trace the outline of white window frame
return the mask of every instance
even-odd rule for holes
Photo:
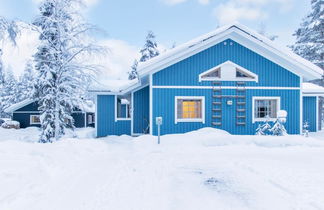
[[[40,115],[30,115],[30,125],[40,125],[41,123],[42,122],[36,123],[32,121],[33,117],[39,117],[40,119]]]
[[[131,120],[132,113],[131,115],[130,113],[130,117],[126,118],[118,118],[117,115],[117,100],[118,96],[116,94],[115,96],[115,101],[114,99],[115,107],[115,122],[120,121],[124,121]],[[129,109],[131,109],[130,105],[131,104],[126,104],[126,114],[127,112],[128,107],[130,107]],[[128,110],[131,112],[132,112],[132,110]]]
[[[251,81],[258,82],[258,75],[237,64],[233,63],[233,62],[228,60],[228,61],[225,62],[219,65],[201,73],[200,75],[199,73],[199,82],[206,81]],[[228,64],[232,65],[235,70],[234,75],[230,75],[230,78],[222,78],[222,77],[226,72],[224,74],[222,67],[223,66]],[[219,67],[220,69],[220,77],[217,77],[203,78],[203,76],[212,72],[213,71],[218,69]],[[254,78],[246,77],[236,77],[236,69],[238,69],[242,72]]]
[[[278,112],[281,108],[280,109],[281,105],[281,99],[280,97],[276,97],[272,96],[274,97],[262,96],[258,96],[256,97],[252,97],[252,121],[253,123],[258,122],[264,122],[268,120],[269,121],[275,121],[278,119],[276,118],[255,118],[255,101],[258,100],[277,100],[277,105],[276,116]]]
[[[179,123],[180,122],[199,122],[205,124],[205,96],[175,96],[175,102],[174,100],[175,106],[174,105],[175,120],[175,124]],[[177,106],[177,102],[179,99],[182,100],[201,100],[201,116],[202,114],[201,118],[178,119]]]

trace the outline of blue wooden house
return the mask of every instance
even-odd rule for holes
[[[184,133],[205,127],[212,127],[225,130],[232,134],[254,134],[259,124],[265,121],[276,121],[278,110],[286,110],[288,114],[285,126],[289,134],[301,134],[304,121],[309,121],[311,131],[317,131],[320,127],[320,122],[318,102],[319,96],[324,95],[324,90],[317,86],[313,92],[307,83],[303,89],[303,82],[320,78],[322,73],[322,69],[293,53],[287,48],[278,46],[267,38],[240,24],[235,24],[225,26],[170,50],[140,65],[138,69],[139,81],[131,81],[130,84],[115,90],[103,87],[92,90],[96,95],[96,130],[98,138],[109,135],[133,135],[150,134],[157,135],[156,117],[163,117],[163,123],[160,134]]]
[[[11,106],[5,110],[8,113],[12,115],[12,120],[17,121],[20,123],[20,128],[24,128],[32,126],[39,127],[40,127],[40,113],[38,108],[39,106],[37,102],[29,99],[26,99],[26,100]],[[95,119],[95,114],[94,116],[95,109],[93,104],[93,107],[90,102],[81,105],[80,108],[74,108],[72,115],[72,116],[74,120],[74,124],[76,128],[90,127],[94,127]]]

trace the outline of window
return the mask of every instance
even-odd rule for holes
[[[40,125],[41,123],[40,119],[40,115],[31,115],[30,118],[30,124],[33,125]]]
[[[116,121],[119,120],[130,120],[131,116],[131,96],[129,95],[125,96],[116,96],[116,107],[115,105],[116,113]]]
[[[258,82],[258,75],[257,75],[251,71],[246,69],[243,67],[230,61],[227,61],[223,63],[199,74],[199,82],[206,81],[249,81]]]
[[[176,97],[175,100],[175,123],[180,122],[203,122],[204,124],[205,118],[204,97],[194,96],[185,96],[181,97]]]
[[[221,68],[218,68],[208,73],[201,76],[202,79],[208,79],[217,78],[221,78]]]
[[[236,68],[236,78],[245,78],[256,79],[254,77],[243,71],[238,68]]]
[[[276,120],[277,116],[277,113],[280,109],[280,98],[278,97],[254,97],[253,101],[254,109],[253,120],[256,121],[263,121],[268,120],[272,121]]]
[[[94,123],[93,115],[89,114],[88,117],[88,124],[90,124]]]

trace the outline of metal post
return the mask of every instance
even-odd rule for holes
[[[160,123],[158,126],[158,144],[160,144]]]

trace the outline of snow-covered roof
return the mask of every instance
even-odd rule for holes
[[[32,103],[36,101],[31,99],[26,99],[9,107],[4,110],[7,113],[12,113],[19,109]],[[83,104],[79,105],[79,109],[84,112],[88,112],[93,113],[95,112],[95,106],[93,102],[91,101],[85,101]]]
[[[25,106],[34,102],[34,100],[29,99],[25,99],[27,100],[24,100],[9,107],[4,110],[7,113],[11,113]]]
[[[324,96],[324,87],[311,83],[307,82],[306,82],[302,84],[302,88],[303,94],[310,95],[315,95]]]
[[[133,87],[136,87],[140,85],[140,83],[138,79],[135,79],[131,80],[108,80],[106,84],[97,83],[91,87],[89,91],[92,92],[100,93],[101,92],[105,93],[109,92],[112,93],[117,94],[121,92],[124,92]]]
[[[211,32],[194,39],[186,43],[165,52],[143,63],[139,63],[138,70],[140,76],[151,74],[178,62],[186,58],[218,43],[228,38],[238,41],[242,37],[243,37],[250,41],[249,44],[259,51],[260,54],[269,54],[270,60],[274,61],[284,67],[290,67],[288,69],[299,75],[301,75],[308,79],[319,79],[322,73],[322,69],[305,59],[295,54],[287,47],[278,46],[277,44],[266,37],[256,32],[241,24],[236,22],[219,28]],[[262,50],[257,48],[261,46]]]
[[[86,101],[80,105],[79,104],[79,108],[84,112],[93,113],[95,113],[95,104],[91,101],[88,100]]]

